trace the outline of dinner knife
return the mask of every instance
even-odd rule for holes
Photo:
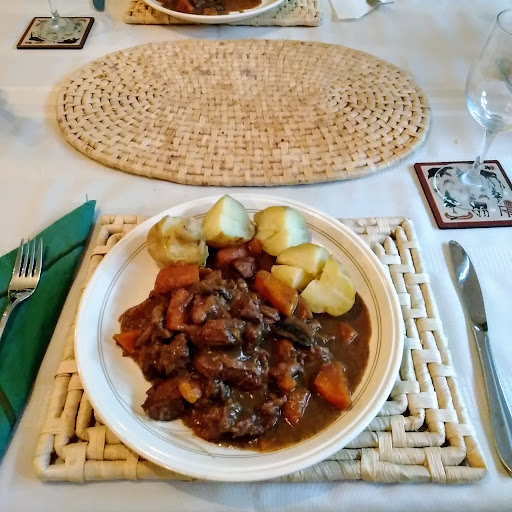
[[[105,0],[93,0],[93,4],[96,10],[99,11],[104,11],[105,5]]]
[[[512,477],[512,417],[510,409],[507,404],[495,366],[490,345],[486,316],[482,292],[475,270],[469,257],[461,245],[452,240],[449,244],[450,253],[455,272],[455,276],[459,294],[467,316],[471,325],[481,363],[488,396],[490,417],[496,448],[502,463]]]

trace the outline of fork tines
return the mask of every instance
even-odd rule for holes
[[[36,248],[36,239],[28,240],[25,242],[22,238],[13,270],[13,275],[17,275],[21,277],[26,276],[31,276],[36,277],[41,274],[43,247],[42,239],[39,239]]]

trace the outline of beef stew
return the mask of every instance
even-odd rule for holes
[[[163,0],[162,5],[167,8],[172,10],[189,14],[204,15],[223,15],[237,11],[241,12],[245,10],[254,8],[261,4],[261,0]]]
[[[152,383],[142,408],[150,418],[162,421],[181,419],[197,435],[206,440],[226,445],[263,451],[275,450],[310,437],[324,429],[341,414],[340,408],[324,398],[331,392],[339,395],[338,390],[320,379],[323,374],[341,372],[341,385],[345,386],[349,406],[350,396],[360,381],[368,360],[371,328],[367,309],[359,294],[352,309],[341,317],[332,317],[326,314],[311,314],[306,305],[298,301],[293,313],[287,316],[276,309],[255,290],[255,277],[258,272],[269,270],[276,259],[265,253],[240,256],[231,260],[217,257],[217,251],[212,251],[206,267],[197,273],[187,272],[178,279],[167,279],[168,290],[157,278],[157,285],[144,302],[127,310],[120,318],[120,332],[114,336],[126,355],[131,357],[140,367],[146,379]],[[191,276],[188,281],[183,278],[185,274]]]

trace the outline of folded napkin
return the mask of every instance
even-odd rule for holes
[[[331,4],[338,20],[349,19],[356,19],[360,18],[375,8],[382,4],[393,3],[393,0],[331,0]]]
[[[43,270],[38,287],[31,297],[20,304],[11,314],[0,343],[0,461],[5,452],[16,424],[22,413],[31,390],[32,385],[53,332],[74,277],[75,270],[84,248],[94,216],[95,201],[89,201],[60,219],[37,235],[44,242]],[[0,313],[4,310],[7,304],[7,290],[16,256],[17,248],[0,258]]]

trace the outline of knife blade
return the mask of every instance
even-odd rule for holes
[[[461,245],[452,240],[449,244],[450,255],[455,272],[455,280],[461,301],[471,325],[480,359],[488,397],[490,417],[496,448],[500,458],[509,475],[512,476],[512,415],[505,398],[499,377],[497,373],[488,335],[488,329],[483,296],[476,272],[468,255]]]
[[[96,10],[99,11],[104,11],[105,5],[105,0],[93,0],[93,4]]]

